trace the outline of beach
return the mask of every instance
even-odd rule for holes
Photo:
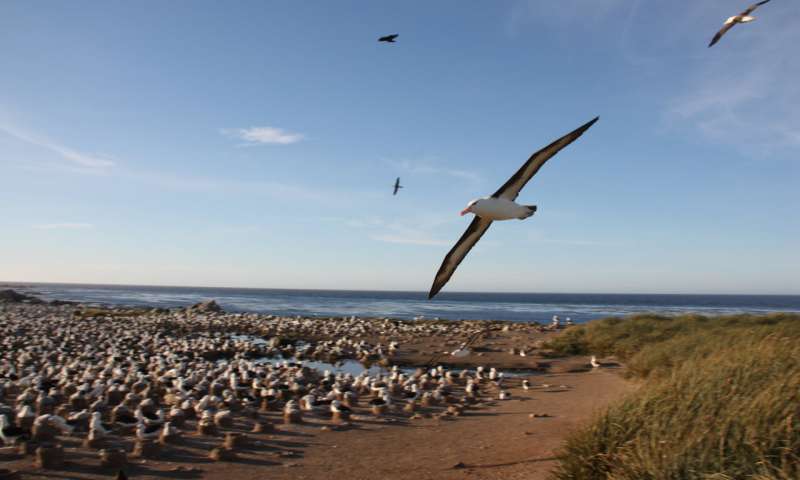
[[[34,303],[21,299],[0,305],[3,370],[3,403],[7,413],[17,413],[25,404],[40,424],[16,445],[2,447],[3,467],[24,478],[107,478],[122,470],[131,478],[428,478],[546,478],[567,433],[635,386],[622,378],[620,365],[593,370],[587,357],[554,356],[544,348],[546,341],[564,329],[535,324],[504,322],[405,321],[380,318],[309,318],[223,312],[214,301],[185,308],[101,308],[77,304]],[[51,469],[36,465],[37,447],[57,457]],[[41,415],[62,417],[69,422],[63,429],[56,418]]]

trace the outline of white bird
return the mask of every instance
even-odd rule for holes
[[[528,390],[531,388],[529,381],[527,379],[523,379],[522,381],[522,385],[523,389],[527,391]]]
[[[522,167],[504,184],[491,196],[472,200],[460,214],[474,213],[475,217],[457,243],[447,254],[436,275],[428,296],[430,300],[445,286],[458,266],[472,248],[495,220],[524,219],[532,216],[536,209],[536,205],[520,205],[514,202],[521,190],[547,161],[565,147],[577,139],[597,121],[599,116],[534,153]]]
[[[724,23],[723,27],[715,34],[708,46],[709,48],[718,42],[726,32],[738,23],[748,23],[756,19],[754,17],[749,15],[760,6],[771,1],[769,0],[764,0],[751,5],[745,10],[739,14],[728,18]]]
[[[102,437],[108,435],[108,430],[104,426],[102,422],[102,414],[99,412],[94,412],[91,417],[89,429],[96,432],[96,434]]]
[[[592,355],[590,361],[591,364],[593,368],[597,368],[601,366],[601,364],[597,361],[596,356]]]

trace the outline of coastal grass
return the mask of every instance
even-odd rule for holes
[[[642,385],[633,394],[599,414],[589,425],[569,436],[553,476],[557,479],[773,479],[800,479],[800,315],[745,316],[721,317],[684,316],[672,318],[649,316],[604,320],[577,327],[551,342],[550,347],[563,353],[614,355],[626,363],[629,375],[643,379]]]

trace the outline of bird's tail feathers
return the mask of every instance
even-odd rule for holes
[[[527,212],[525,213],[519,218],[520,220],[531,217],[537,210],[537,206],[535,205],[525,205],[523,206],[527,208]]]

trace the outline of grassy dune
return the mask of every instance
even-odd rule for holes
[[[550,344],[561,353],[615,355],[626,363],[629,375],[643,379],[642,388],[597,417],[592,423],[569,438],[554,476],[558,479],[800,479],[800,315],[773,315],[769,316],[737,316],[710,318],[691,316],[672,318],[645,316],[597,321],[568,331]]]

